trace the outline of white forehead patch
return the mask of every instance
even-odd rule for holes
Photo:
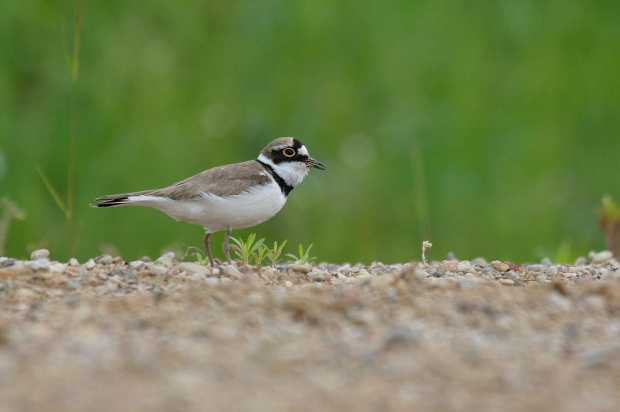
[[[298,153],[302,155],[309,156],[308,150],[306,149],[305,145],[303,145],[298,149]]]

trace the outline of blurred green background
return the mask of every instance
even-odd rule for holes
[[[201,243],[203,229],[146,208],[94,210],[87,206],[98,195],[162,187],[213,166],[252,159],[273,137],[296,136],[329,168],[324,172],[313,170],[275,218],[255,228],[232,232],[239,237],[254,231],[271,242],[288,238],[291,253],[298,243],[314,244],[312,254],[330,262],[401,262],[420,258],[421,240],[432,240],[431,258],[443,258],[450,250],[463,260],[481,255],[493,260],[534,261],[546,256],[574,256],[605,247],[594,214],[604,193],[620,199],[620,2],[599,0],[397,1],[216,1],[111,0],[85,3],[82,12],[81,56],[77,83],[74,254],[80,261],[112,249],[128,260]],[[71,48],[75,1],[2,1],[0,14],[0,197],[11,197],[27,215],[24,220],[11,222],[5,255],[24,258],[35,248],[48,247],[54,259],[65,260],[65,220],[35,169],[39,166],[65,196],[70,128],[71,79],[60,42],[63,31]],[[220,244],[224,234],[217,233],[213,244]]]

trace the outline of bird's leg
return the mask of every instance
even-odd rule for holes
[[[231,227],[227,227],[229,228],[227,229],[222,247],[224,253],[228,264],[232,263],[230,258],[229,251],[229,239],[232,229]]]
[[[211,233],[206,233],[203,239],[203,243],[212,268],[214,268],[214,262],[211,251],[210,250],[210,244],[209,244]]]

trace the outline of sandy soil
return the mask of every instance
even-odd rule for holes
[[[426,268],[419,264],[356,266],[317,265],[280,268],[225,267],[215,271],[163,257],[154,262],[128,262],[106,256],[82,264],[49,262],[44,255],[25,263],[0,257],[0,395],[2,411],[296,411],[435,410],[620,411],[620,265],[613,259],[581,265],[520,266],[499,262],[440,262]]]

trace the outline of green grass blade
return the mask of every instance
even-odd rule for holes
[[[43,171],[39,166],[36,169],[48,191],[49,192],[59,208],[63,213],[68,218],[67,209],[65,205],[58,193],[55,189],[52,184]]]

